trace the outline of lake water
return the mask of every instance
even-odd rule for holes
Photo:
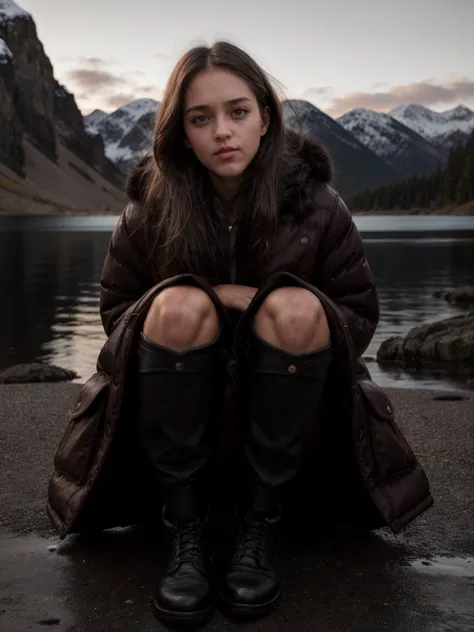
[[[117,217],[0,217],[0,289],[3,307],[0,311],[0,369],[21,362],[44,361],[75,370],[81,377],[76,381],[83,382],[94,372],[97,356],[105,339],[98,311],[101,268],[110,236]],[[474,283],[474,217],[432,216],[355,216],[355,221],[361,231],[369,261],[375,275],[381,303],[381,321],[366,355],[374,356],[381,342],[391,335],[405,335],[412,326],[464,312],[465,308],[456,307],[433,297],[434,290]],[[374,378],[381,386],[416,387],[456,390],[474,390],[474,383],[431,373],[408,374],[400,370],[382,370],[374,361],[368,365]]]

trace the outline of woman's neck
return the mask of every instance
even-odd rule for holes
[[[218,198],[224,213],[232,223],[235,221],[235,216],[237,211],[235,202],[237,196],[239,180],[222,179],[218,178],[213,174],[211,174],[211,178],[217,197]]]

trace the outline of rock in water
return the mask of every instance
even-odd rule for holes
[[[463,314],[432,323],[420,325],[411,329],[405,337],[395,336],[383,341],[377,353],[377,361],[382,365],[407,366],[444,367],[474,374],[474,310]]]
[[[474,286],[467,286],[449,290],[443,290],[434,292],[433,296],[437,298],[441,298],[451,303],[474,303]]]
[[[26,363],[12,366],[0,372],[0,383],[21,383],[65,381],[74,379],[79,377],[74,371],[51,365],[40,363]]]

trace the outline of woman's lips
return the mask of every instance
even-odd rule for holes
[[[216,157],[220,159],[227,159],[235,155],[238,150],[236,149],[231,149],[222,151],[216,153]]]

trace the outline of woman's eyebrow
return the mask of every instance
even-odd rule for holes
[[[200,111],[208,109],[210,109],[211,106],[204,104],[200,105],[194,105],[190,107],[185,111],[185,115],[189,113],[190,112],[199,110]],[[240,102],[245,101],[250,101],[251,99],[247,97],[240,97],[233,99],[229,100],[224,103],[226,105],[234,105]]]

